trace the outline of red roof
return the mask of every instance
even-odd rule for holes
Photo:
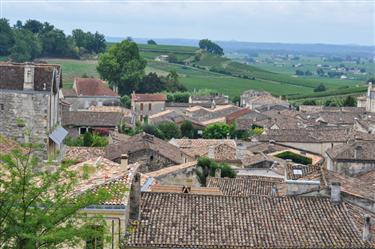
[[[132,96],[132,100],[136,102],[151,101],[166,101],[166,95],[162,94],[137,94],[133,93]]]
[[[75,78],[76,89],[77,95],[90,96],[118,96],[118,94],[111,90],[102,80],[93,78]]]

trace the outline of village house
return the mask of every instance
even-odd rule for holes
[[[245,91],[240,97],[240,104],[242,107],[246,107],[252,109],[252,110],[265,107],[269,109],[273,106],[278,105],[283,106],[287,108],[289,108],[289,104],[287,101],[280,99],[282,98],[273,97],[270,93],[266,92],[262,92],[251,90],[247,91]]]
[[[63,127],[68,130],[69,136],[73,137],[77,137],[84,134],[87,132],[91,133],[96,132],[108,136],[110,131],[116,130],[119,125],[130,122],[130,117],[126,116],[120,112],[105,112],[83,111],[69,111],[67,112],[63,112],[62,119],[62,123]]]
[[[198,194],[190,192],[188,187],[185,192],[142,192],[138,189],[133,188],[130,194],[133,198],[134,202],[129,211],[129,228],[133,232],[126,234],[126,248],[252,248],[373,248],[374,244],[370,241],[371,237],[371,216],[346,209],[347,203],[342,202],[339,189],[331,190],[331,198],[313,197],[272,197],[272,183],[271,190],[271,197],[266,189],[258,195],[241,196],[233,195],[221,195],[216,191],[212,194]],[[362,217],[362,224],[356,221],[358,216]],[[238,210],[247,210],[242,212]]]
[[[62,86],[61,69],[59,65],[26,63],[24,64],[0,63],[0,134],[9,137],[16,138],[17,141],[24,142],[31,138],[33,142],[40,143],[43,147],[40,155],[44,160],[50,155],[57,155],[63,145],[63,141],[67,133],[61,126],[61,112],[59,108],[59,91]],[[30,137],[26,134],[26,130],[30,131]]]
[[[360,107],[365,107],[367,112],[375,112],[375,88],[372,84],[375,82],[369,82],[368,86],[368,90],[366,96],[361,96],[357,98],[357,106]]]
[[[87,109],[91,106],[116,106],[120,105],[120,96],[109,88],[107,84],[102,81],[102,80],[94,78],[78,78],[78,77],[74,79],[73,88],[71,89],[61,89],[62,95],[61,97],[67,102],[71,104],[71,110],[74,111],[83,109]]]
[[[127,140],[124,140],[117,143],[109,144],[105,149],[105,157],[113,161],[119,162],[122,156],[127,155],[130,164],[135,162],[140,163],[139,172],[144,173],[155,171],[167,167],[192,161],[193,158],[186,154],[177,147],[167,142],[152,135],[143,132],[131,137]]]
[[[165,109],[166,96],[163,94],[136,94],[134,91],[131,96],[131,109],[136,120],[143,122],[145,118],[148,119],[148,117],[154,114],[164,111]]]
[[[189,98],[189,105],[192,106],[196,106],[196,105],[208,108],[215,108],[217,104],[218,105],[228,105],[229,103],[229,97],[225,95],[221,94],[213,94],[205,96],[195,95],[191,95]]]
[[[344,175],[354,176],[366,173],[370,171],[375,170],[375,141],[368,141],[359,140],[346,144],[338,145],[326,151],[327,157],[327,166],[328,170],[334,171]]]

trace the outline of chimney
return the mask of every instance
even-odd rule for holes
[[[361,148],[363,147],[359,145],[355,147],[354,152],[354,159],[361,159],[362,155],[363,148]]]
[[[215,178],[221,178],[221,168],[216,168],[215,173]]]
[[[211,109],[215,109],[216,108],[216,104],[214,99],[212,99],[211,105]]]
[[[371,219],[369,215],[367,213],[364,217],[364,222],[362,238],[363,241],[371,241]]]
[[[277,187],[275,183],[274,185],[273,183],[271,191],[271,196],[276,197],[278,193]]]
[[[132,182],[130,191],[129,204],[129,221],[139,220],[140,209],[141,191],[140,177],[140,173],[136,172],[134,176]]]
[[[34,90],[34,78],[35,66],[31,64],[25,64],[24,71],[24,90]]]
[[[213,159],[215,158],[215,147],[213,146],[209,146],[208,151],[208,158]]]
[[[340,182],[332,182],[331,185],[331,201],[334,203],[340,203],[341,201],[341,186]]]
[[[127,154],[123,154],[122,153],[121,158],[120,164],[122,168],[127,168],[128,164],[128,156]]]

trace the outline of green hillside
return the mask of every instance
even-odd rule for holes
[[[196,51],[199,49],[195,47],[184,46],[162,45],[154,45],[138,44],[139,49],[142,57],[152,60],[156,58],[157,56],[162,55],[167,55],[172,54],[176,55],[177,59],[180,61],[186,60],[190,57],[194,56]]]

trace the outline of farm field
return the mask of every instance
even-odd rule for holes
[[[267,91],[277,96],[284,95],[289,99],[316,98],[321,98],[329,96],[338,96],[348,94],[358,94],[364,92],[366,88],[364,81],[356,80],[344,80],[325,78],[321,79],[300,77],[298,78],[289,74],[285,71],[281,72],[274,71],[270,71],[265,67],[260,67],[249,65],[223,57],[214,56],[206,53],[202,53],[199,61],[193,60],[198,50],[196,47],[160,45],[152,45],[138,44],[141,54],[147,61],[146,73],[153,72],[165,77],[171,70],[175,70],[180,76],[180,82],[186,86],[189,90],[200,89],[213,89],[219,92],[223,92],[231,97],[238,96],[244,91],[250,89]],[[95,77],[100,77],[96,70],[97,60],[45,59],[47,62],[61,64],[63,69],[64,87],[68,88],[72,87],[74,77],[85,75]],[[187,65],[158,62],[153,59],[162,54],[169,54],[174,53],[179,60],[192,62]],[[314,88],[320,84],[321,82],[327,87],[327,91],[315,93]]]

